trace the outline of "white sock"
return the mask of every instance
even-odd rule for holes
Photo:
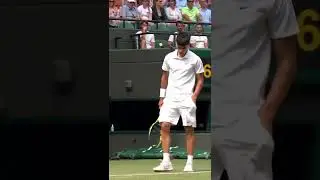
[[[163,161],[166,162],[170,162],[170,157],[169,153],[163,153]]]
[[[188,164],[192,164],[193,160],[193,156],[192,155],[188,155],[187,158],[187,162]]]

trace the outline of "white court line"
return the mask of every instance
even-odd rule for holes
[[[132,174],[125,174],[113,175],[109,175],[109,177],[126,177],[141,176],[153,176],[157,175],[155,176],[162,175],[172,175],[187,174],[196,174],[209,173],[212,171],[200,171],[196,172],[170,172],[164,173],[166,172],[160,173],[162,172],[156,173],[148,173]]]

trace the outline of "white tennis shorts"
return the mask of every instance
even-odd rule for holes
[[[196,126],[196,110],[197,108],[191,97],[189,97],[184,100],[180,101],[175,101],[165,98],[162,107],[160,108],[159,121],[160,122],[168,122],[172,124],[173,125],[177,125],[178,122],[181,115],[183,126],[191,126],[195,128]]]

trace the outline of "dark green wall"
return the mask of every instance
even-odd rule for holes
[[[168,49],[154,49],[152,50],[109,50],[109,59],[111,60],[110,85],[110,93],[111,99],[116,100],[145,100],[158,99],[160,83],[161,70],[161,66],[164,58],[166,54],[171,51]],[[131,92],[127,92],[125,88],[125,80],[131,80],[132,82],[133,88]],[[209,91],[204,90],[201,97],[198,98],[201,100],[209,100],[210,95]]]
[[[2,7],[0,12],[2,17],[11,18],[11,21],[3,21],[4,31],[2,38],[3,51],[1,61],[0,70],[2,74],[0,78],[1,87],[0,94],[4,100],[4,106],[8,109],[11,119],[20,117],[27,118],[54,116],[71,116],[80,118],[89,117],[108,117],[108,92],[108,73],[106,69],[108,65],[106,50],[103,45],[107,40],[106,29],[102,26],[101,19],[95,18],[104,15],[99,13],[100,5],[85,4],[69,5],[68,4],[60,5],[41,4],[17,7]],[[69,61],[72,70],[74,74],[75,80],[74,88],[72,93],[69,97],[59,96],[54,93],[54,66],[53,62],[58,59]]]

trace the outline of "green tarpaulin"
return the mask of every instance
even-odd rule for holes
[[[113,154],[111,158],[112,159],[161,159],[162,157],[162,152],[163,154],[161,147],[156,147],[158,146],[154,145],[148,148],[132,149],[126,149],[122,151]],[[179,159],[186,159],[187,157],[186,149],[176,146],[174,147],[170,147],[170,153],[172,157],[172,158]],[[194,159],[210,159],[211,157],[210,153],[200,150],[196,150],[194,154]]]

